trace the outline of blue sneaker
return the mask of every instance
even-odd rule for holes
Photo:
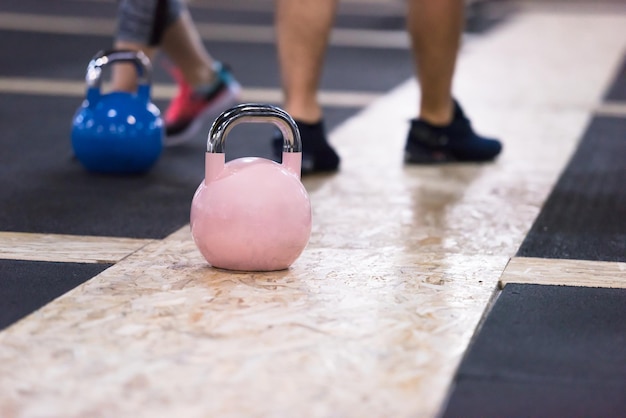
[[[436,126],[418,119],[412,119],[405,148],[404,161],[409,164],[433,164],[453,162],[479,162],[490,161],[499,155],[502,149],[502,143],[495,139],[483,137],[475,133],[472,128],[469,120],[458,103],[454,100],[454,112],[453,119],[448,126]]]

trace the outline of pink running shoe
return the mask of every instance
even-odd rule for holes
[[[207,132],[214,119],[225,110],[239,103],[241,92],[241,87],[227,67],[217,62],[215,68],[217,76],[217,81],[210,85],[202,86],[194,90],[183,78],[180,70],[173,68],[168,69],[178,83],[178,94],[173,99],[165,112],[164,117],[166,132],[164,146],[177,146],[190,140],[199,132],[202,127],[206,127]]]

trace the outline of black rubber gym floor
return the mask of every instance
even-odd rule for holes
[[[42,262],[15,260],[0,260],[0,326],[1,330],[75,287],[108,268],[111,264],[94,264]]]
[[[517,256],[568,259],[626,262],[626,189],[624,185],[626,178],[626,118],[608,117],[595,117],[582,138],[577,150],[550,195],[519,250]]]
[[[604,97],[605,101],[614,102],[626,102],[626,59],[624,59],[615,77],[615,81],[610,87]]]
[[[626,166],[624,158],[626,154],[626,118],[597,116],[592,119],[577,148],[518,251],[518,256],[532,257],[626,262]],[[626,84],[626,55],[619,70],[604,97],[604,101],[626,102],[625,88]]]
[[[492,417],[622,417],[626,411],[626,289],[610,289],[555,286],[509,284],[504,288],[470,347],[459,369],[453,385],[453,391],[443,417],[487,418]]]
[[[0,100],[0,113],[7,123],[35,116],[32,109],[41,109],[36,122],[20,124],[20,129],[9,129],[3,135],[4,146],[0,161],[0,195],[2,202],[0,221],[3,231],[127,237],[138,238],[163,238],[189,222],[189,211],[193,194],[204,177],[205,134],[189,145],[166,149],[154,168],[144,175],[134,176],[108,176],[87,173],[73,156],[69,140],[71,116],[80,100],[73,98],[3,94]],[[237,127],[226,145],[228,159],[249,155],[271,158],[270,141],[273,132],[269,126]],[[328,110],[330,128],[357,110],[337,108]]]

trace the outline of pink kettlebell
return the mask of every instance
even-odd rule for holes
[[[199,250],[210,265],[217,268],[241,271],[270,271],[286,269],[300,256],[310,238],[312,220],[310,200],[307,192],[300,180],[302,153],[301,139],[297,126],[291,116],[278,107],[262,104],[242,104],[224,112],[215,120],[209,131],[205,164],[205,179],[199,186],[192,201],[190,218],[192,236]],[[232,128],[241,122],[272,123],[281,130],[284,140],[282,164],[267,159],[256,157],[241,158],[225,163],[225,139]]]

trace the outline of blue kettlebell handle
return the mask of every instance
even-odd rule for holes
[[[102,80],[102,72],[105,65],[116,62],[129,62],[135,64],[138,76],[138,95],[144,98],[148,101],[150,100],[150,86],[152,74],[152,66],[148,57],[142,51],[122,50],[113,50],[109,51],[100,51],[93,57],[88,66],[85,78],[88,90],[87,97],[90,102],[93,102],[100,97],[100,92]]]
[[[293,153],[302,152],[302,146],[300,134],[298,129],[296,123],[290,115],[281,108],[267,104],[249,103],[238,105],[224,112],[215,120],[210,129],[207,144],[207,153],[225,153],[225,139],[231,129],[241,122],[264,123],[273,123],[281,132],[284,139],[283,152]]]

